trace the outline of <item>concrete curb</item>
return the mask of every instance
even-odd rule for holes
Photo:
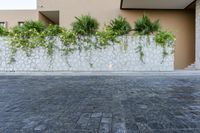
[[[0,76],[197,76],[199,75],[200,77],[200,71],[196,71],[182,70],[175,70],[177,71],[167,72],[0,72]]]

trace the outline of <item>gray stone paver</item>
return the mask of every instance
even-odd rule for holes
[[[0,76],[0,133],[33,133],[31,132],[54,133],[56,132],[63,133],[132,133],[200,133],[200,76],[185,76],[181,77],[167,76],[142,77],[126,76],[83,76],[79,77],[73,76]]]
[[[99,133],[110,133],[111,131],[112,119],[110,118],[102,118],[101,123],[100,121],[100,126]]]

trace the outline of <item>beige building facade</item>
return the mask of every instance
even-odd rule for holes
[[[11,11],[0,11],[0,22],[6,22],[6,27],[11,27],[27,20],[41,20],[47,24],[51,23],[56,24],[70,28],[71,23],[74,21],[74,17],[87,14],[91,15],[99,21],[102,27],[112,19],[120,15],[124,17],[133,25],[136,20],[144,13],[148,14],[153,20],[160,19],[161,24],[164,29],[171,31],[175,34],[177,39],[176,43],[175,54],[175,69],[182,69],[186,68],[189,64],[195,63],[195,0],[166,0],[169,1],[165,3],[161,0],[145,0],[141,1],[135,0],[89,0],[85,1],[81,0],[37,0],[37,10]]]

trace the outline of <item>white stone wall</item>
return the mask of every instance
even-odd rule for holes
[[[22,71],[26,72],[31,71],[73,71],[174,71],[174,55],[172,54],[168,55],[163,61],[163,51],[162,47],[156,45],[152,37],[150,39],[150,45],[145,37],[141,42],[144,46],[144,64],[140,60],[139,52],[137,54],[135,48],[139,45],[139,41],[140,41],[138,37],[127,37],[128,48],[125,52],[121,45],[110,46],[105,49],[91,50],[91,52],[87,51],[83,51],[79,53],[79,51],[75,52],[69,56],[65,56],[60,50],[56,49],[55,50],[52,58],[49,57],[46,50],[42,48],[38,48],[34,49],[30,57],[26,56],[25,52],[19,50],[15,56],[16,62],[9,64],[10,56],[10,49],[8,44],[1,37],[0,42],[0,71],[6,72],[13,71]],[[60,47],[62,46],[60,41],[57,41],[57,46]],[[171,53],[172,48],[167,48],[167,52]]]
[[[200,0],[197,0],[196,3],[196,58],[195,63],[196,69],[200,69]]]

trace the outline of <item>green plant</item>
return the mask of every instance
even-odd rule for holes
[[[138,42],[139,44],[138,45],[135,49],[136,53],[138,53],[140,57],[140,60],[143,64],[144,62],[144,57],[145,55],[143,50],[143,46],[141,42],[142,42],[142,36],[139,36],[139,41]]]
[[[77,35],[74,31],[65,29],[66,28],[62,28],[61,30],[61,34],[60,32],[59,37],[63,45],[63,48],[62,46],[61,50],[64,54],[66,57],[66,61],[69,67],[71,67],[71,66],[68,61],[68,55],[71,54],[78,49],[77,39]]]
[[[27,31],[25,31],[19,28],[15,27],[9,34],[10,37],[9,38],[11,49],[11,58],[10,56],[11,61],[9,62],[11,62],[15,61],[14,57],[17,51],[17,49],[21,49],[25,52],[27,56],[30,56],[31,53],[33,48],[35,48],[39,46],[41,42],[40,36],[41,37],[35,29],[31,29]]]
[[[15,26],[11,31],[9,35],[11,38],[11,43],[12,47],[20,48],[26,52],[28,55],[28,52],[30,52],[32,48],[36,48],[38,46],[44,46],[43,44],[45,41],[45,37],[43,33],[45,29],[45,25],[41,22],[37,21],[28,21],[23,24],[24,25],[19,26]]]
[[[127,34],[131,31],[131,27],[130,25],[126,20],[126,19],[120,16],[119,16],[113,20],[111,20],[110,24],[105,27],[108,29],[110,30],[108,31],[113,31],[115,34],[119,36]]]
[[[62,42],[64,46],[63,46],[62,50],[66,56],[67,55],[68,55],[72,53],[76,50],[77,50],[77,37],[76,33],[71,30],[68,30],[64,28],[62,28],[61,32],[59,36],[59,37]]]
[[[11,57],[11,62],[13,62],[15,60],[13,59],[17,51],[17,49],[19,49],[23,50],[26,54],[28,56],[30,56],[31,53],[33,48],[40,47],[47,47],[46,44],[48,41],[46,38],[44,31],[45,31],[45,27],[43,23],[42,22],[34,21],[27,21],[21,26],[15,26],[14,29],[13,27],[9,33],[9,39],[12,53],[10,59]]]
[[[117,33],[116,33],[109,29],[105,29],[104,31],[100,32],[97,33],[98,38],[96,39],[98,39],[99,47],[100,48],[106,48],[106,47],[114,44],[115,42],[117,44],[121,42],[116,38],[118,37]]]
[[[155,36],[155,38],[154,39],[158,46],[159,44],[163,49],[163,61],[164,59],[167,55],[169,55],[169,54],[166,49],[166,47],[174,47],[174,43],[176,39],[175,40],[175,36],[172,32],[166,31],[159,31]],[[173,54],[173,51],[172,52]]]
[[[23,31],[27,31],[32,29],[33,30],[34,29],[39,33],[43,32],[45,30],[45,26],[43,22],[39,21],[26,21],[23,25],[19,26],[17,26],[23,30]]]
[[[57,25],[49,25],[47,28],[42,22],[34,21],[30,21],[26,22],[21,26],[17,26],[11,29],[9,33],[7,30],[0,27],[0,35],[9,35],[11,50],[10,63],[15,61],[14,57],[18,49],[19,50],[23,50],[29,56],[34,48],[41,47],[47,49],[47,54],[51,57],[53,54],[55,48],[62,51],[66,57],[70,54],[78,50],[79,51],[84,50],[89,52],[87,60],[92,68],[93,64],[91,62],[91,51],[98,48],[103,49],[109,46],[113,46],[121,43],[125,51],[127,49],[128,45],[124,43],[127,38],[123,39],[119,37],[127,34],[131,31],[131,27],[129,23],[122,17],[118,17],[112,20],[109,24],[105,26],[103,31],[97,31],[99,25],[97,21],[87,14],[86,16],[76,17],[76,21],[72,24],[73,28],[70,30],[63,28]],[[143,50],[142,39],[141,40],[142,35],[147,35],[147,39],[150,43],[150,39],[148,35],[152,34],[156,32],[155,36],[154,38],[157,44],[163,47],[163,58],[169,54],[166,48],[174,46],[175,36],[171,32],[165,31],[159,31],[160,27],[159,20],[152,22],[146,15],[142,15],[144,16],[135,23],[135,32],[139,35],[140,39],[138,47],[134,50],[140,55],[140,59],[144,64],[144,54]],[[58,47],[54,44],[58,38],[61,40],[63,45]]]
[[[140,59],[140,61],[144,63],[144,57],[143,46],[142,45],[138,45],[140,46],[136,47],[135,51],[136,49],[136,53],[139,53]]]
[[[153,22],[150,19],[147,15],[143,14],[143,16],[136,21],[135,24],[135,29],[134,27],[135,34],[140,35],[140,40],[139,42],[141,43],[141,36],[143,35],[147,35],[147,43],[150,44],[150,39],[149,35],[154,34],[154,33],[159,31],[160,27],[160,23],[159,20],[157,20]],[[139,44],[140,45],[136,48],[136,52],[140,54],[140,59],[143,63],[144,61],[143,62],[144,55],[143,48],[142,44]]]
[[[159,31],[160,27],[160,23],[159,20],[155,20],[157,21],[152,22],[148,16],[144,14],[144,15],[135,22],[135,26],[134,30],[136,34],[143,35],[149,35],[154,33],[158,31]]]
[[[77,34],[71,30],[68,30],[64,28],[62,28],[61,30],[61,34],[60,32],[59,37],[64,45],[66,46],[71,45],[76,45],[77,43]]]
[[[58,35],[62,32],[62,28],[58,25],[53,25],[52,24],[48,25],[48,26],[44,31],[45,35],[48,36],[55,36],[53,37],[58,36],[60,36]]]
[[[53,25],[52,24],[48,25],[48,26],[41,35],[44,37],[42,38],[45,38],[44,46],[47,50],[48,55],[51,56],[53,55],[54,49],[56,47],[55,44],[57,37],[58,36],[61,34],[62,30],[63,29],[59,26],[57,25]]]
[[[92,35],[96,33],[99,27],[99,24],[97,20],[88,15],[83,15],[79,17],[75,17],[76,21],[72,23],[73,31],[79,35],[84,35],[82,36],[88,35]]]
[[[111,45],[115,43],[118,44],[123,44],[125,50],[127,46],[128,45],[124,43],[120,40],[117,38],[120,36],[128,34],[131,30],[131,26],[130,25],[126,20],[126,19],[120,16],[118,16],[118,17],[112,20],[111,21],[109,24],[110,25],[106,25],[104,30],[102,32],[98,32],[97,34],[98,38],[98,41],[100,45],[100,47],[106,48],[106,47]]]
[[[166,31],[159,31],[155,36],[155,40],[157,44],[163,47],[167,46],[168,44],[169,46],[173,45],[176,39],[175,40],[175,36],[172,32]]]
[[[128,45],[127,46],[127,42],[124,42],[117,37],[128,34],[131,30],[131,26],[130,25],[126,20],[126,19],[120,16],[118,16],[118,17],[112,20],[111,21],[108,25],[105,26],[105,30],[103,32],[99,32],[98,34],[99,38],[97,39],[99,39],[99,43],[101,47],[105,48],[107,46],[111,45],[115,43],[116,44],[122,44],[124,50],[126,50]]]
[[[9,35],[10,37],[11,44],[14,48],[15,45],[16,48],[20,48],[25,49],[23,50],[30,48],[34,48],[41,44],[40,43],[41,39],[43,39],[45,38],[42,38],[41,33],[39,33],[35,30],[37,29],[25,29],[18,27],[14,27],[12,31],[11,31]]]
[[[8,33],[7,29],[2,26],[0,26],[0,36],[7,36],[8,34]]]

